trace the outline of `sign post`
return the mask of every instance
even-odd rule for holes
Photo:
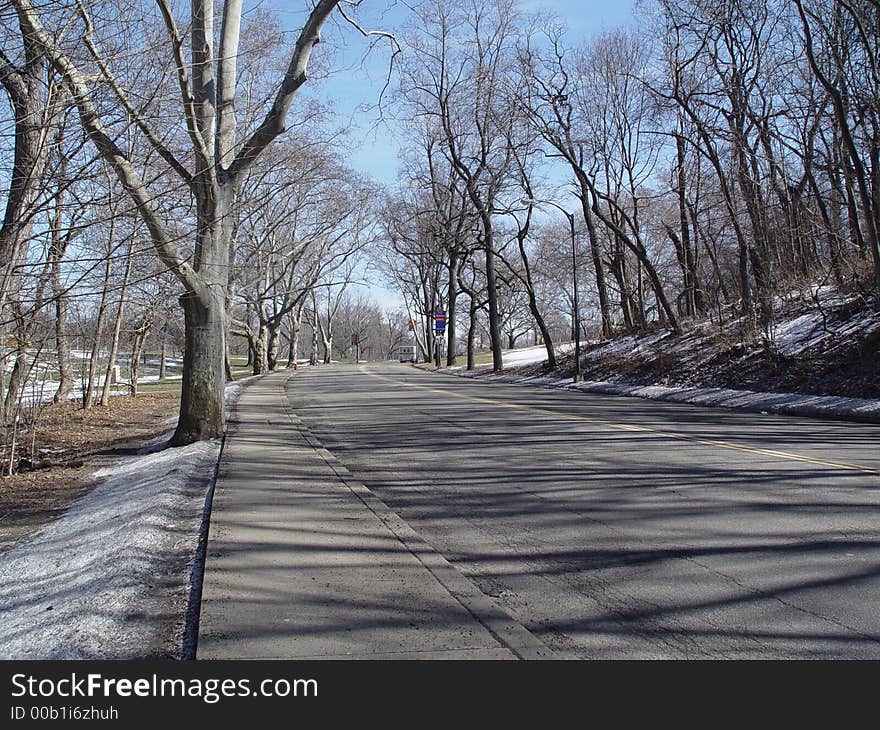
[[[351,334],[351,344],[355,346],[356,358],[356,363],[359,363],[359,338],[357,334]]]
[[[435,309],[434,313],[435,333],[434,361],[436,367],[440,367],[441,361],[441,345],[444,339],[446,324],[446,310]]]

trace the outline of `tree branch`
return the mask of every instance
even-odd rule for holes
[[[236,118],[234,105],[237,77],[237,58],[240,36],[242,0],[228,0],[224,3],[218,65],[218,98],[217,102],[218,122],[218,130],[215,147],[215,159],[221,167],[232,161],[236,130]]]
[[[353,2],[350,0],[342,0],[337,8],[338,11],[343,18],[365,38],[375,36],[387,38],[390,42],[394,49],[389,64],[388,72],[382,89],[380,93],[379,100],[380,105],[390,84],[395,59],[403,50],[397,38],[394,34],[387,31],[379,30],[366,30],[355,20],[348,15],[343,8],[343,3],[356,7],[360,5],[360,2]]]
[[[119,102],[145,135],[148,141],[159,154],[185,182],[190,183],[193,178],[186,168],[162,142],[143,117],[127,97],[110,70],[107,62],[98,51],[93,38],[93,24],[81,0],[76,1],[79,14],[86,26],[83,39],[94,60],[97,64],[104,79],[108,84]]]
[[[155,248],[159,257],[172,273],[183,283],[187,290],[208,297],[209,293],[202,279],[182,257],[170,240],[164,224],[155,210],[143,183],[122,151],[108,134],[95,108],[83,74],[65,53],[56,44],[40,22],[30,0],[15,0],[24,27],[31,38],[40,46],[55,69],[69,84],[85,131],[131,197],[149,230]]]
[[[274,139],[284,131],[285,120],[290,106],[298,90],[306,82],[308,64],[313,49],[320,41],[320,32],[333,10],[337,7],[339,0],[320,0],[311,12],[298,38],[288,66],[272,106],[261,123],[238,152],[229,168],[229,176],[234,179],[244,171]]]
[[[195,100],[182,52],[183,40],[178,30],[171,10],[166,0],[156,0],[163,18],[172,48],[172,54],[177,74],[187,129],[200,168],[205,170],[210,164],[210,155],[204,139],[196,123]]]

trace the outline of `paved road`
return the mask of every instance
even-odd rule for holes
[[[483,591],[561,657],[582,658],[880,658],[880,426],[750,414],[610,396],[563,393],[539,388],[493,384],[419,371],[401,364],[305,368],[287,383],[289,403],[328,450]]]
[[[281,372],[247,384],[231,416],[214,492],[201,601],[197,656],[201,659],[540,659],[552,654],[543,644],[501,610],[406,525],[318,444],[291,412],[284,388],[292,373]]]

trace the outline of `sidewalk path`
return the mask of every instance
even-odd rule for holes
[[[197,655],[199,659],[265,658],[458,659],[538,659],[552,654],[543,644],[493,603],[317,443],[288,406],[284,385],[294,374],[282,371],[256,381],[245,388],[231,417],[214,496],[203,589]]]

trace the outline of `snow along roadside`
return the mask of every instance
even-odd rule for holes
[[[446,369],[436,371],[464,377],[485,379],[495,382],[634,397],[712,407],[716,407],[753,412],[841,419],[880,424],[880,400],[784,393],[774,393],[706,387],[672,387],[652,385],[631,385],[598,381],[585,381],[574,384],[569,378],[542,376],[529,376]]]
[[[171,434],[167,434],[134,456],[124,457],[93,475],[106,481],[73,503],[61,518],[43,527],[28,540],[0,556],[0,659],[117,659],[179,656],[190,590],[190,577],[199,539],[206,493],[212,484],[223,441],[219,439],[155,451]],[[229,384],[226,389],[227,413],[242,385],[251,378]]]

